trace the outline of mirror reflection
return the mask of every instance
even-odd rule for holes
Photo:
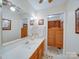
[[[24,12],[23,12],[21,8],[14,6],[16,5],[12,6],[6,5],[6,3],[4,3],[2,9],[3,16],[2,17],[2,37],[3,35],[2,44],[4,45],[9,42],[12,41],[17,40],[21,38],[27,37],[28,35],[28,31],[27,33],[28,27],[28,15],[27,17],[28,14]],[[26,16],[26,14],[27,14],[27,15]]]

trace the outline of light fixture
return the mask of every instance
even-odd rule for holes
[[[32,17],[29,19],[34,20],[34,18]]]
[[[48,0],[49,4],[50,3],[54,0]]]
[[[34,18],[37,19],[36,15]]]
[[[39,0],[39,3],[42,3],[43,1],[44,0]]]
[[[40,5],[42,3],[43,3],[44,0],[39,0]],[[46,0],[49,2],[47,3],[52,3],[53,0]]]
[[[29,19],[33,20],[36,20],[37,18],[38,17],[34,16]]]
[[[10,10],[14,12],[16,10],[15,7],[11,6],[10,9]]]
[[[52,18],[54,16],[50,15],[49,14],[48,18]]]

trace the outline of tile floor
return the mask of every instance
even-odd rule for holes
[[[63,50],[64,49],[59,49],[52,47],[51,48],[49,45],[48,50],[46,54],[43,58],[44,59],[53,59],[53,56],[56,55],[62,54]]]
[[[64,49],[59,49],[52,47],[48,47],[48,51],[46,53],[43,57],[43,59],[79,59],[79,56],[74,56],[64,55],[62,54],[63,50]]]
[[[63,53],[63,49],[59,49],[54,47],[49,46],[48,49],[48,54],[54,55],[58,55]]]

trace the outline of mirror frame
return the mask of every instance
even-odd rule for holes
[[[79,34],[79,8],[75,10],[75,31],[78,35]]]

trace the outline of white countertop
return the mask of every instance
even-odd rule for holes
[[[39,38],[29,41],[30,43],[29,44],[25,44],[27,40],[30,40],[26,38],[23,40],[22,39],[17,42],[14,43],[3,47],[2,50],[2,59],[29,59],[32,55],[42,42],[43,42],[44,38]]]

